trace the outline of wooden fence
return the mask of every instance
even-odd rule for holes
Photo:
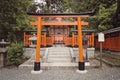
[[[78,46],[78,36],[73,34],[72,37],[69,37],[68,35],[64,35],[59,37],[62,37],[61,40],[57,40],[57,41],[55,40],[57,38],[53,35],[52,36],[46,37],[46,33],[44,33],[43,35],[41,35],[41,46],[52,46],[52,45],[57,43],[61,44],[62,43],[65,44],[66,46],[73,46],[74,47],[74,46]],[[28,39],[34,35],[24,35],[24,46],[28,46],[32,44],[32,42]],[[86,35],[86,38],[88,38],[88,43],[87,44],[88,44],[88,46],[94,46],[94,36],[93,35]],[[61,41],[62,40],[62,41]]]

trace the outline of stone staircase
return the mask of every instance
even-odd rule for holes
[[[70,49],[71,51],[71,48],[63,46],[62,47],[60,46],[54,46],[52,47],[46,48],[46,49],[42,58],[41,59],[41,69],[45,70],[48,69],[77,69],[78,67],[78,62],[72,62],[72,55]],[[29,60],[28,60],[19,66],[19,68],[32,68],[33,70],[35,58],[35,50],[34,53]],[[93,62],[89,62],[92,63],[93,65]],[[42,51],[41,53],[43,53]]]
[[[47,63],[70,63],[71,61],[71,56],[70,55],[69,48],[65,47],[51,47],[49,50],[47,57]]]
[[[77,67],[77,63],[70,62],[72,61],[71,52],[70,54],[70,49],[68,47],[62,46],[55,46],[50,48],[49,47],[47,55],[45,56],[45,60],[41,65],[43,70],[44,69],[67,69],[72,68],[72,69]]]

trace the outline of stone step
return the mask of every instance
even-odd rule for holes
[[[51,47],[51,49],[54,48],[65,48],[63,49],[67,48],[68,50],[68,47]]]
[[[56,50],[58,51],[48,51],[51,52],[71,52],[69,51],[60,51]]]
[[[49,52],[69,52],[69,50],[49,50]]]
[[[49,49],[68,49],[70,48],[64,47],[52,47]]]
[[[49,50],[49,52],[59,52],[57,51],[61,52],[65,52],[70,50]]]
[[[54,63],[57,62],[71,62],[71,59],[69,58],[48,58],[47,61],[48,62]]]
[[[48,53],[71,53],[68,51],[61,52],[59,51],[50,51],[52,52],[49,51]]]
[[[41,61],[41,68],[42,70],[46,69],[44,70],[49,69],[73,69],[73,68],[77,69],[78,67],[78,62],[74,63],[68,62],[61,62],[57,63],[59,62],[49,63],[42,63]],[[20,65],[19,66],[20,69],[26,69],[24,68],[29,69],[27,68],[33,69],[34,67],[34,60],[30,60],[32,59],[29,60],[24,63]],[[90,66],[89,66],[85,63],[86,68],[92,68],[98,66],[98,62],[97,64],[92,61],[90,62]]]
[[[62,67],[67,66],[65,67],[72,66],[78,66],[78,63],[72,63],[68,62],[70,63],[66,62],[67,63],[60,62],[62,63],[42,63],[42,66],[50,66],[54,67],[57,66],[55,67],[59,66],[57,67],[64,66]]]
[[[64,58],[68,57],[72,57],[71,56],[70,54],[53,54],[46,56],[49,57],[49,56],[52,57],[50,56],[57,57],[59,58],[60,57],[66,57]]]
[[[50,50],[69,50],[69,48],[50,48]]]
[[[48,55],[48,58],[70,58],[72,56],[68,55]]]
[[[76,69],[74,70],[78,69],[78,63],[72,63],[68,62],[70,63],[66,62],[67,63],[60,62],[62,63],[43,63],[41,64],[41,68],[46,70],[47,69],[52,69],[50,70],[55,69]],[[94,65],[90,65],[88,66],[85,62],[85,68],[87,69],[92,68],[96,66],[94,63]]]
[[[51,57],[48,57],[48,59],[55,60],[59,59],[60,60],[71,60],[71,58],[69,57],[65,58],[67,57],[53,57],[55,58]]]
[[[70,56],[70,54],[48,54],[48,56],[64,56],[62,57],[66,56]]]
[[[52,52],[48,53],[48,55],[70,55],[70,53],[68,52]]]
[[[48,50],[51,51],[61,51],[59,52],[70,51],[68,50],[64,50],[58,49],[60,50],[55,49],[57,50]]]

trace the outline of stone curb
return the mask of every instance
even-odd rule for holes
[[[120,67],[120,65],[118,64],[114,64],[104,59],[102,59],[103,62],[111,66],[112,67]],[[100,58],[98,57],[95,58],[98,60],[100,60]]]

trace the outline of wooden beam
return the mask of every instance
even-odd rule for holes
[[[24,46],[26,46],[26,32],[24,32]]]
[[[42,29],[41,21],[41,17],[38,17],[37,30],[37,40],[36,53],[36,62],[40,62],[40,52],[41,40],[41,27]]]
[[[94,47],[94,31],[92,34],[92,47]]]
[[[74,37],[74,32],[72,32],[72,46],[74,46],[74,41],[75,35]]]
[[[56,25],[61,26],[59,25],[64,26],[62,25],[67,26],[78,25],[77,21],[73,22],[60,22],[62,21],[56,22],[48,22],[42,21],[42,25]],[[88,25],[88,22],[81,21],[81,25],[84,26],[84,25]]]
[[[44,22],[43,20],[42,25],[55,25],[59,26],[62,25],[60,26],[65,25],[77,25],[77,22]]]
[[[84,18],[89,17],[89,15],[73,15],[65,16],[59,15],[61,16],[40,16],[43,18],[58,18],[56,17],[63,18],[75,18],[79,17]],[[37,16],[39,16],[38,14]],[[36,16],[35,15],[35,17],[36,17]]]
[[[30,25],[33,26],[37,26],[38,22],[39,21],[34,21],[36,22],[30,22]]]
[[[44,32],[44,48],[46,45],[46,32]]]
[[[86,26],[90,24],[87,22],[81,21],[81,25],[84,26]]]
[[[83,52],[82,39],[82,31],[81,27],[82,29],[81,23],[81,19],[82,18],[78,17],[78,41],[79,53],[79,62],[83,62]]]
[[[30,22],[30,25],[33,26],[37,26],[38,24],[38,20],[36,21]],[[32,15],[29,17],[37,19],[40,17],[38,16],[34,16]]]

